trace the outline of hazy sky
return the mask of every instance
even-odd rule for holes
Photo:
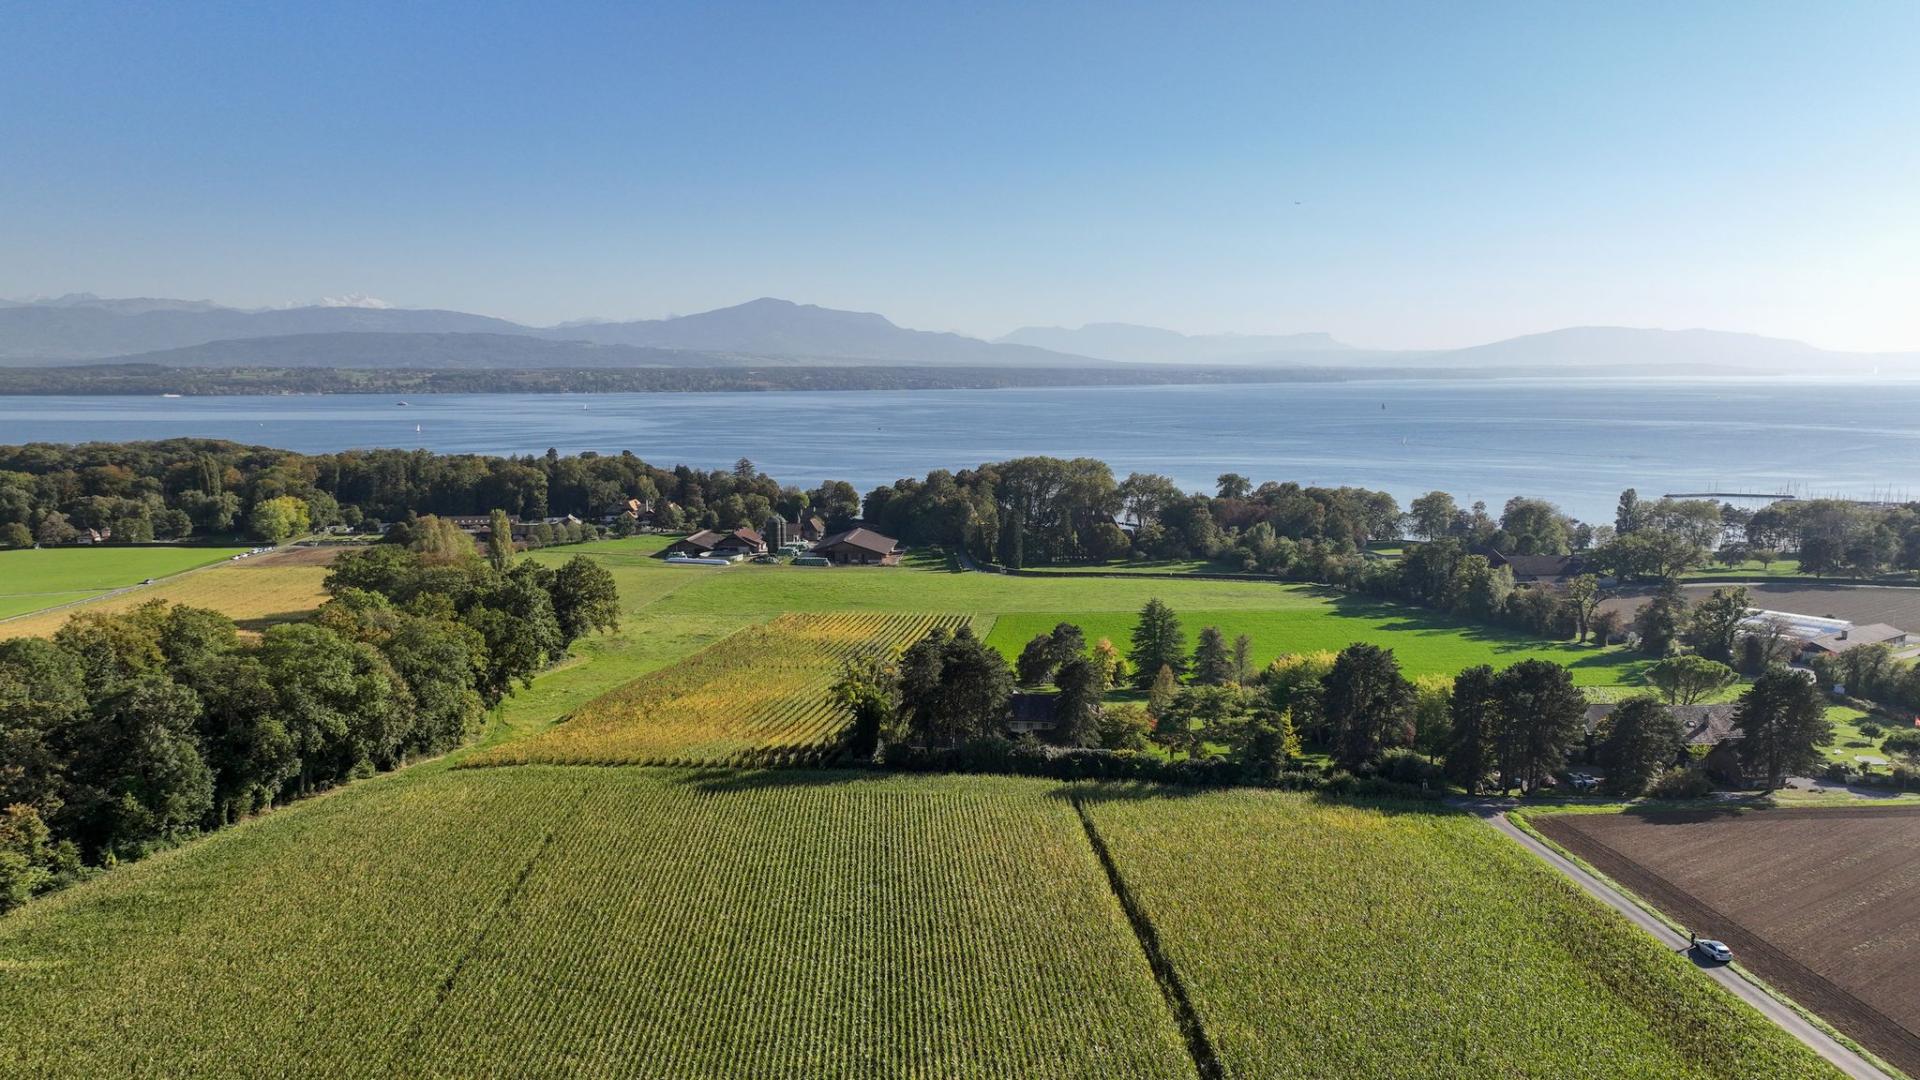
[[[1021,324],[1127,320],[1193,331],[1328,331],[1363,346],[1453,346],[1574,324],[1736,328],[1854,349],[1920,348],[1920,4],[1547,4],[968,5],[684,4],[77,4],[0,2],[0,296],[72,291],[209,298],[252,306],[361,291],[405,306],[457,307],[534,322],[686,313],[766,295],[881,312],[908,326],[996,335]]]

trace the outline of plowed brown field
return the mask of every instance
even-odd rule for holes
[[[1538,830],[1691,930],[1727,941],[1740,963],[1869,1049],[1909,1074],[1920,1075],[1920,808],[1889,808],[1542,815],[1532,820]]]

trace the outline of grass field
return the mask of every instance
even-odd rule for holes
[[[80,546],[0,551],[0,619],[86,599],[106,592],[135,585],[146,579],[166,577],[226,559],[245,548],[166,545],[84,547]],[[0,625],[0,634],[9,631]]]
[[[1391,646],[1407,671],[1450,673],[1481,662],[1502,666],[1537,656],[1569,665],[1582,686],[1638,687],[1643,661],[1630,651],[1543,641],[1502,629],[1469,625],[1422,609],[1350,597],[1329,589],[1269,582],[1068,575],[1042,577],[953,572],[926,568],[797,568],[784,566],[670,567],[650,555],[666,543],[661,537],[646,537],[543,551],[536,557],[561,561],[575,554],[590,554],[614,572],[626,607],[666,617],[772,617],[785,612],[886,611],[969,611],[996,616],[989,642],[1011,658],[1030,637],[1064,620],[1082,625],[1090,642],[1106,635],[1124,650],[1137,611],[1152,597],[1162,598],[1180,615],[1191,642],[1202,625],[1219,625],[1228,636],[1248,632],[1263,662],[1280,653],[1340,648],[1359,640]]]
[[[1266,609],[1177,610],[1191,647],[1203,626],[1218,626],[1229,642],[1243,632],[1252,639],[1256,661],[1261,667],[1280,654],[1340,649],[1359,640],[1392,648],[1406,674],[1452,674],[1477,663],[1503,667],[1528,659],[1546,659],[1568,666],[1579,684],[1598,686],[1639,684],[1644,660],[1627,650],[1547,642],[1502,630],[1459,623],[1419,609],[1344,599],[1328,599],[1308,594],[1304,603]],[[987,641],[1012,661],[1029,639],[1063,621],[1079,625],[1089,643],[1106,637],[1125,653],[1138,613],[1053,611],[1001,615]]]
[[[534,738],[496,747],[469,760],[475,765],[535,763],[681,765],[815,762],[834,756],[849,718],[829,701],[829,690],[844,660],[872,647],[900,651],[938,626],[953,628],[972,622],[970,616],[861,614],[857,615],[790,615],[738,631],[677,665],[634,680],[583,705],[567,722]]]
[[[1251,791],[1168,797],[1137,789],[1091,787],[1088,810],[1133,895],[1155,924],[1160,945],[1180,976],[1229,1076],[1344,1077],[1732,1077],[1834,1075],[1820,1060],[1619,917],[1606,911],[1475,818],[1464,814],[1327,805],[1303,795]]]
[[[304,617],[326,599],[322,584],[329,570],[323,566],[294,564],[274,566],[269,556],[256,565],[238,563],[215,566],[177,579],[128,590],[88,603],[33,614],[0,623],[0,637],[50,636],[77,612],[123,612],[153,599],[214,609],[234,618],[245,630],[258,631],[274,624]]]
[[[150,860],[0,921],[0,1074],[66,1077],[149,1075],[1167,1077],[1191,1072],[1178,1031],[1071,807],[1045,783],[951,778],[875,779],[836,773],[690,773],[533,767],[392,777],[363,784]]]
[[[1920,1071],[1920,897],[1916,892],[1913,853],[1920,845],[1920,807],[1877,807],[1662,813],[1540,814],[1530,820],[1535,828],[1653,905],[1675,922],[1728,942],[1741,963],[1909,1075]]]

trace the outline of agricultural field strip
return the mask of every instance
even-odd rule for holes
[[[1835,1075],[1823,1060],[1566,881],[1465,814],[1322,803],[1309,796],[1273,792],[1171,793],[1145,787],[1088,785],[1080,788],[1088,812],[1181,981],[1227,1075],[1450,1077],[1512,1075],[1670,1078]]]
[[[1920,1009],[1915,1006],[1912,952],[1920,948],[1920,907],[1907,899],[1920,894],[1920,865],[1912,859],[1913,837],[1920,834],[1920,811],[1875,807],[1781,808],[1723,821],[1692,821],[1674,816],[1671,824],[1653,825],[1619,814],[1538,814],[1528,819],[1535,829],[1671,919],[1727,940],[1741,965],[1909,1075],[1920,1071]],[[1882,835],[1864,822],[1891,817],[1910,827],[1900,836]],[[1733,830],[1767,826],[1777,834],[1762,841]],[[1847,843],[1823,835],[1836,827],[1846,828]],[[1649,857],[1654,836],[1641,830],[1658,830],[1659,858]],[[1821,830],[1821,835],[1794,836],[1795,825]]]
[[[583,705],[565,722],[542,735],[473,755],[467,765],[503,765],[535,762],[581,764],[653,764],[745,763],[770,752],[791,752],[808,761],[831,751],[847,721],[827,693],[843,661],[874,647],[898,651],[937,626],[955,627],[976,620],[970,615],[909,615],[867,612],[835,615],[791,614],[739,631],[670,668],[637,678]]]

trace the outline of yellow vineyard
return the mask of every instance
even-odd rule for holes
[[[950,629],[972,623],[968,615],[851,613],[843,614],[790,614],[731,635],[682,663],[642,677],[594,699],[548,733],[476,755],[470,765],[549,764],[701,765],[720,764],[798,764],[827,760],[835,755],[850,717],[828,699],[844,660],[873,647],[900,651],[939,625]]]

